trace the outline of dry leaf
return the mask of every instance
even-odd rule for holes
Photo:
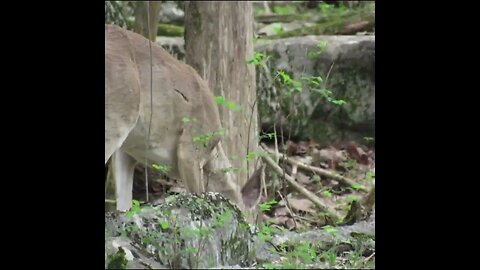
[[[279,207],[274,210],[274,216],[278,217],[281,216],[287,216],[289,214],[287,209],[284,205],[283,207]]]
[[[292,198],[288,199],[289,202],[291,207],[297,210],[299,210],[312,213],[315,212],[311,207],[313,204],[310,200],[306,199],[301,199]]]
[[[294,143],[294,142],[289,140],[286,144],[287,149],[287,153],[289,156],[296,155],[305,155],[307,152],[309,148],[309,144],[310,143],[301,141],[302,142]]]
[[[293,219],[292,218],[288,218],[285,222],[286,223],[284,223],[286,227],[290,230],[294,229],[295,227],[295,223]]]
[[[270,219],[274,224],[281,225],[285,224],[287,220],[292,219],[286,216],[278,216],[280,217],[275,217]]]
[[[299,171],[298,171],[296,176],[296,180],[300,183],[305,185],[310,184],[311,184],[312,181],[310,179],[310,177],[309,177],[303,173]]]
[[[356,161],[360,164],[364,165],[368,165],[368,156],[366,152],[354,142],[348,142],[345,147],[346,150],[348,154],[352,159]]]

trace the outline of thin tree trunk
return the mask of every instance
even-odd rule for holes
[[[134,28],[134,32],[138,33],[151,40],[154,41],[156,40],[158,24],[159,23],[160,15],[161,1],[140,1],[135,3],[135,8],[134,13],[135,19]],[[150,20],[150,32],[148,29],[148,16]],[[147,15],[147,9],[150,12]]]
[[[258,130],[257,111],[255,103],[256,96],[255,69],[253,65],[247,65],[246,61],[254,55],[253,43],[254,27],[253,7],[251,2],[214,2],[190,1],[185,3],[185,35],[186,63],[195,68],[208,83],[215,96],[221,96],[227,101],[232,101],[241,106],[241,111],[230,109],[225,106],[220,106],[222,124],[226,131],[222,144],[233,166],[240,169],[238,173],[240,187],[244,184],[252,173],[255,165],[253,161],[248,163],[248,174],[247,170],[247,148],[250,153],[257,150],[258,144]]]

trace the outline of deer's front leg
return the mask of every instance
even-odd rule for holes
[[[110,169],[111,170],[113,179],[112,179],[115,186],[116,200],[116,209],[120,211],[126,211],[130,209],[132,205],[133,179],[135,167],[137,163],[133,158],[126,153],[119,149],[112,155],[112,157]]]

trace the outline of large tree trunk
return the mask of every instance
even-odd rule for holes
[[[135,3],[135,8],[134,13],[135,19],[134,28],[134,32],[138,33],[151,40],[151,41],[155,41],[157,35],[157,31],[160,15],[161,1],[140,1]],[[148,17],[150,20],[150,30],[149,32],[148,25]],[[147,9],[150,12],[147,15]]]
[[[232,101],[241,106],[241,111],[232,110],[224,106],[220,106],[222,125],[226,132],[222,144],[233,166],[240,169],[238,173],[241,187],[246,182],[248,177],[252,174],[255,164],[255,159],[247,164],[247,148],[249,153],[257,150],[258,144],[257,110],[255,102],[256,96],[255,69],[253,65],[247,65],[246,61],[254,55],[253,41],[254,33],[254,22],[252,2],[214,2],[188,1],[185,6],[185,36],[186,62],[197,70],[208,83],[215,96],[222,96],[227,101]]]

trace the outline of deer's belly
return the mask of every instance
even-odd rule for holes
[[[147,139],[147,135],[142,128],[139,129],[135,128],[129,135],[122,147],[122,150],[126,152],[138,162],[151,168],[154,167],[161,168],[161,170],[172,178],[178,178],[177,161],[177,147],[178,139],[174,135],[176,134],[167,134],[154,129],[151,131],[150,138],[148,141],[148,147],[146,147]]]

